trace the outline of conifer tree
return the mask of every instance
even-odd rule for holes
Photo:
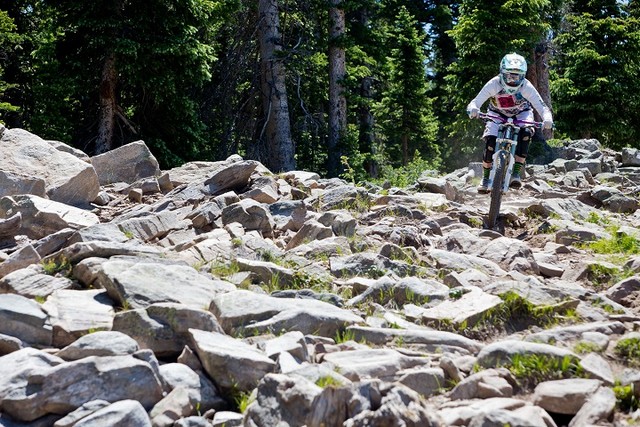
[[[635,118],[640,104],[635,95],[640,88],[637,77],[640,70],[640,22],[633,12],[625,13],[620,3],[614,0],[596,1],[575,1],[571,12],[566,18],[565,29],[555,40],[558,51],[553,67],[555,75],[551,85],[552,95],[556,102],[556,121],[559,131],[573,138],[595,138],[616,149],[629,144],[635,145],[640,134],[640,126]]]
[[[427,93],[427,83],[425,67],[426,59],[423,49],[424,41],[416,28],[416,21],[403,5],[399,10],[395,22],[389,32],[388,43],[391,47],[388,66],[389,68],[387,84],[382,90],[382,98],[378,111],[378,122],[386,138],[385,147],[392,164],[405,166],[412,160],[415,152],[419,153],[422,158],[430,161],[435,165],[440,159],[435,141],[437,125]]]
[[[56,18],[45,31],[52,36],[36,50],[36,64],[42,84],[34,95],[40,104],[40,119],[32,122],[34,130],[42,136],[65,140],[90,153],[103,151],[137,139],[145,140],[165,167],[188,160],[211,158],[211,153],[206,140],[205,128],[198,115],[197,92],[211,76],[209,68],[215,59],[213,37],[234,3],[199,0],[184,2],[169,2],[165,0],[140,1],[69,1],[39,6],[51,8]],[[64,100],[64,105],[55,105],[54,99]]]
[[[20,38],[16,31],[16,26],[6,11],[0,10],[0,123],[3,123],[5,115],[9,112],[14,112],[19,109],[5,98],[5,92],[16,85],[4,81],[4,70],[9,58],[13,52],[13,46],[19,43]]]

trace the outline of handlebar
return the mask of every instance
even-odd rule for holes
[[[542,129],[543,127],[543,122],[530,121],[520,120],[513,118],[506,118],[502,116],[493,115],[483,112],[479,112],[477,118],[486,121],[490,120],[500,124],[509,124],[517,126],[530,126]]]

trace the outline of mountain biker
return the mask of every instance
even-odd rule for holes
[[[543,120],[543,129],[551,129],[553,125],[552,114],[531,82],[525,78],[527,70],[527,63],[523,57],[515,53],[511,53],[504,56],[501,61],[499,74],[488,81],[473,100],[467,105],[467,111],[470,118],[478,117],[482,105],[489,99],[488,111],[506,118],[512,117],[518,120],[533,121],[534,117],[532,107],[539,113]],[[492,165],[492,158],[498,131],[498,124],[490,120],[486,124],[483,134],[485,145],[483,156],[483,179],[477,189],[478,193],[489,193],[489,178]],[[535,131],[533,127],[523,127],[519,134],[518,143],[516,147],[515,160],[510,186],[516,188],[521,188],[521,172],[525,162],[528,151],[529,142]]]

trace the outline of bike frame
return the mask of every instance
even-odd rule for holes
[[[502,152],[508,153],[509,162],[503,178],[502,193],[506,193],[509,187],[510,179],[515,161],[515,154],[518,142],[519,132],[524,127],[530,126],[538,128],[542,128],[542,123],[520,120],[510,117],[506,117],[484,113],[479,113],[478,118],[486,121],[490,120],[499,124],[498,133],[494,149],[492,168],[490,175],[490,188],[492,187],[498,163],[497,161]]]
[[[508,191],[511,176],[515,160],[515,153],[518,142],[519,133],[522,127],[530,126],[541,128],[543,123],[524,121],[480,112],[478,118],[486,121],[489,120],[499,124],[498,133],[494,149],[492,168],[490,174],[490,182],[489,186],[491,195],[488,223],[489,228],[493,229],[496,225],[500,209],[502,195]]]

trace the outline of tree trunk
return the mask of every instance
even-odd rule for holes
[[[532,65],[529,69],[528,78],[537,89],[546,105],[552,110],[549,81],[548,56],[548,51],[549,43],[546,41],[541,41],[535,48],[533,52],[533,61]],[[547,130],[543,133],[546,139],[553,137],[553,130]],[[541,121],[541,117],[536,113],[536,119]]]
[[[361,81],[361,96],[364,101],[361,105],[359,112],[360,129],[359,130],[359,148],[361,152],[370,154],[369,158],[365,161],[364,167],[369,176],[373,178],[377,178],[379,173],[375,157],[376,152],[375,141],[373,130],[374,126],[374,117],[369,102],[373,98],[372,81],[372,77],[364,77]]]
[[[259,0],[260,38],[260,47],[262,74],[261,84],[262,88],[263,110],[266,115],[263,135],[266,139],[267,152],[266,166],[273,172],[287,171],[295,169],[295,150],[291,134],[285,75],[285,68],[279,54],[282,50],[279,28],[278,5],[277,0]]]
[[[329,32],[329,123],[327,172],[330,177],[336,177],[340,171],[340,160],[342,153],[342,141],[345,135],[346,127],[346,101],[343,84],[346,71],[346,57],[345,50],[342,46],[345,29],[345,11],[341,8],[343,0],[330,0],[329,23],[330,27]]]
[[[409,152],[408,148],[409,136],[405,131],[401,136],[402,159],[402,164],[403,166],[407,166],[409,162]]]
[[[99,112],[98,133],[94,150],[96,154],[107,152],[113,148],[114,131],[116,123],[117,108],[116,95],[117,75],[116,71],[115,56],[111,52],[106,58],[104,62],[99,90],[99,102],[100,108]]]

